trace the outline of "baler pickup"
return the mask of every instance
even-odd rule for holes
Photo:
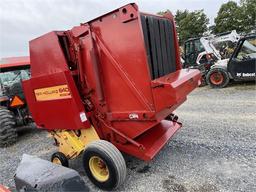
[[[32,78],[24,82],[24,88],[30,110],[37,124],[46,129],[51,133],[59,147],[59,152],[52,155],[52,161],[68,166],[68,159],[73,159],[82,153],[85,171],[92,182],[101,188],[110,190],[117,187],[124,181],[126,173],[126,166],[121,151],[144,160],[151,160],[182,125],[177,120],[177,116],[173,116],[173,111],[186,100],[187,95],[198,86],[201,73],[197,70],[182,70],[179,56],[179,48],[173,15],[169,12],[162,16],[140,13],[136,4],[129,4],[93,20],[75,27],[67,31],[50,32],[30,42],[31,72]],[[62,95],[63,88],[67,95]]]
[[[134,145],[130,143],[126,145],[119,145],[118,143],[118,148],[123,151],[127,153],[131,153],[132,151],[133,156],[145,160],[145,161],[152,160],[153,158],[169,140],[181,127],[181,123],[166,120],[162,120],[161,122],[157,124],[152,128],[148,131],[136,138],[135,141],[141,145],[141,150],[137,150],[139,149]],[[142,149],[143,153],[140,153]]]

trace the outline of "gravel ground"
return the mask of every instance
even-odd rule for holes
[[[184,126],[151,162],[147,163],[126,155],[125,158],[127,163],[128,171],[127,178],[125,184],[118,189],[121,191],[181,191],[179,192],[194,191],[204,192],[211,191],[256,191],[256,104],[256,89],[255,84],[233,84],[224,89],[216,90],[207,87],[199,88],[189,95],[188,99],[176,112]],[[30,128],[20,129],[19,136],[19,140],[16,145],[4,149],[0,149],[0,183],[10,187],[14,188],[13,176],[23,153],[39,156],[44,159],[50,159],[50,155],[56,150],[52,143],[52,139],[48,138],[46,132]],[[71,167],[79,171],[84,177],[84,173],[81,164],[81,158],[71,162]],[[85,176],[84,178],[93,192],[98,191]]]

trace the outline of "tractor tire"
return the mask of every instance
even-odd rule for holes
[[[17,132],[15,125],[15,119],[12,112],[6,108],[4,107],[0,107],[0,147],[6,147],[11,145],[14,144],[17,140],[18,135]]]
[[[124,181],[126,177],[126,164],[124,159],[121,153],[114,145],[107,141],[103,140],[99,140],[93,142],[88,145],[83,154],[83,163],[85,171],[88,177],[95,185],[101,189],[106,190],[112,190],[118,188]]]
[[[199,87],[203,87],[207,85],[206,78],[207,77],[203,76],[201,78],[201,85],[200,83]]]
[[[61,165],[65,167],[69,167],[69,164],[68,159],[64,154],[60,152],[57,152],[53,154],[51,158],[51,162],[57,164]]]
[[[228,73],[225,69],[219,68],[213,68],[215,69],[211,69],[207,74],[206,79],[208,85],[210,85],[210,87],[215,88],[223,88],[227,86],[230,80]]]

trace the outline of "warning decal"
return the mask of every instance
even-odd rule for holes
[[[47,101],[51,100],[66,99],[71,98],[71,94],[69,89],[67,85],[58,85],[60,86],[55,86],[51,87],[36,89],[34,90],[35,96],[37,101]]]

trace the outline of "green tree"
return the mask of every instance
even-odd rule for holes
[[[256,28],[256,0],[241,0],[239,6],[236,2],[230,1],[227,3],[223,4],[218,12],[217,16],[215,19],[215,24],[214,31],[215,33],[219,33],[233,30],[237,30],[239,32],[249,32],[254,29]]]
[[[189,11],[188,10],[180,11],[182,10],[177,10],[176,14],[175,15],[175,19],[176,23],[180,23],[182,21],[180,20],[184,20],[189,14]]]
[[[243,28],[241,16],[242,16],[241,9],[236,2],[230,1],[221,5],[220,11],[219,9],[216,19],[215,17],[215,26],[214,31],[215,33],[219,33],[233,30],[237,30],[239,32],[243,31]]]
[[[197,37],[203,35],[203,33],[207,31],[207,25],[209,22],[209,20],[203,10],[199,10],[191,12],[187,11],[189,10],[183,10],[185,11],[178,10],[175,15],[175,19],[177,28],[177,31],[179,36],[179,40],[180,44],[183,44],[185,40],[189,39],[187,38]]]
[[[244,27],[243,28],[244,32],[249,32],[254,29],[255,31],[256,27],[256,0],[241,0],[240,5],[241,3],[241,8],[242,12],[241,13],[242,21],[243,21],[242,23]]]
[[[168,9],[165,11],[160,11],[156,13],[159,15],[163,15],[168,11],[170,10]]]

